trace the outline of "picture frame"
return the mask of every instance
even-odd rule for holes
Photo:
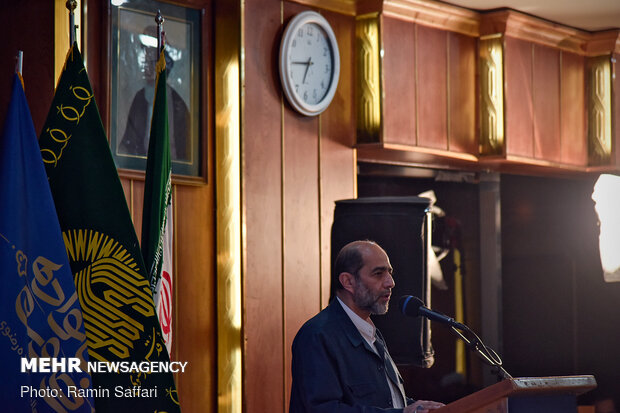
[[[162,28],[164,32],[168,90],[167,96],[172,168],[172,173],[178,176],[201,177],[202,149],[200,139],[200,98],[201,72],[200,43],[201,37],[200,10],[188,8],[152,0],[112,0],[111,7],[110,129],[110,141],[113,157],[119,170],[145,171],[153,103],[156,72],[155,67],[157,60],[157,27],[155,18],[159,9],[164,20]]]

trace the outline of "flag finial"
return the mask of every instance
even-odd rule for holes
[[[16,56],[16,61],[15,72],[22,76],[23,60],[23,51],[21,50],[19,50]]]
[[[158,8],[157,14],[155,18],[155,21],[157,25],[157,31],[158,53],[161,53],[161,51],[163,47],[163,33],[162,31],[163,27],[164,19],[159,9]]]
[[[74,11],[77,7],[77,0],[67,0],[66,3],[66,7],[69,11],[69,29],[70,41],[70,45],[73,46],[76,36],[76,28],[75,24]]]

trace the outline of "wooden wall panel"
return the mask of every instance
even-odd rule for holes
[[[455,33],[448,33],[449,42],[448,49],[448,69],[449,109],[448,107],[449,125],[448,149],[452,151],[473,154],[478,154],[478,142],[476,133],[477,105],[476,58],[477,54],[476,47],[477,39],[475,38]]]
[[[561,119],[561,162],[566,164],[586,166],[588,161],[587,152],[586,110],[585,93],[585,57],[562,51],[561,58],[561,111],[560,115]]]
[[[213,184],[198,186],[174,185],[173,198],[175,210],[175,250],[176,256],[175,301],[176,309],[172,359],[189,362],[185,373],[177,375],[176,380],[180,401],[183,411],[216,412],[216,354],[215,273],[215,212]]]
[[[505,98],[506,150],[507,154],[533,157],[533,133],[534,111],[532,100],[532,47],[530,43],[518,39],[506,38],[505,43],[504,65],[505,81]]]
[[[417,144],[416,127],[416,94],[415,69],[416,65],[415,50],[415,25],[410,22],[383,16],[381,25],[384,54],[383,61],[383,94],[384,98],[383,109],[383,142],[413,145]]]
[[[210,412],[215,410],[216,377],[215,372],[216,343],[215,314],[215,254],[214,198],[212,185],[189,186],[176,184],[173,189],[175,255],[173,348],[171,359],[189,362],[185,373],[176,375],[175,379],[181,404],[184,410]],[[141,232],[144,188],[144,181],[126,178],[120,178],[137,236],[140,241]]]
[[[353,150],[355,132],[354,103],[355,85],[354,70],[355,21],[353,17],[345,16],[335,13],[326,13],[325,16],[332,25],[339,43],[341,62],[341,74],[337,91],[330,107],[321,115],[320,122],[319,182],[320,220],[321,304],[321,309],[327,305],[329,298],[329,290],[331,271],[331,229],[335,204],[336,200],[356,197],[356,185],[355,154]]]
[[[132,180],[125,178],[120,178],[121,183],[125,197],[132,219],[133,221],[133,210],[132,205],[133,207],[132,200]]]
[[[319,194],[318,183],[318,118],[304,118],[286,109],[284,117],[284,184],[283,188],[284,204],[284,287],[285,365],[285,387],[288,401],[290,393],[290,351],[293,339],[298,330],[304,322],[320,310],[321,293],[320,288]]]
[[[130,207],[132,211],[132,218],[134,223],[134,227],[139,240],[141,239],[142,217],[143,217],[142,210],[143,212],[144,194],[144,181],[140,180],[132,180],[131,189],[131,200],[128,200],[128,205],[130,201],[132,204]]]
[[[243,117],[243,167],[242,174],[244,223],[244,333],[245,345],[244,364],[245,408],[247,413],[277,412],[285,411],[283,313],[282,245],[281,132],[281,118],[282,104],[278,74],[277,57],[281,32],[281,2],[277,0],[263,0],[245,2],[245,15],[254,17],[245,20],[245,94]]]
[[[329,242],[334,200],[353,197],[355,185],[355,155],[352,146],[354,134],[354,99],[353,52],[355,19],[351,17],[321,10],[336,32],[341,50],[341,75],[337,92],[330,107],[318,117],[302,117],[286,103],[281,93],[277,61],[282,30],[292,16],[308,8],[295,3],[262,0],[245,4],[247,16],[259,16],[246,26],[245,93],[243,146],[244,166],[243,170],[244,252],[244,264],[245,408],[247,412],[287,412],[290,391],[290,365],[292,341],[301,325],[326,305],[329,292]]]
[[[283,238],[284,256],[283,266],[284,270],[284,298],[285,388],[287,404],[290,397],[291,373],[290,351],[293,340],[301,325],[320,310],[321,293],[320,288],[319,194],[318,181],[318,172],[319,118],[302,116],[286,105],[284,111],[283,147],[284,155],[283,198],[284,202],[283,220],[284,224]],[[284,3],[284,21],[307,8],[291,3]]]
[[[416,41],[417,57],[416,61],[417,75],[417,83],[418,145],[420,146],[438,149],[447,149],[447,32],[436,29],[418,25],[416,29]]]
[[[549,47],[534,45],[532,66],[533,70],[533,96],[534,118],[534,156],[539,159],[543,159],[547,161],[560,162],[561,158],[560,131],[560,51]]]

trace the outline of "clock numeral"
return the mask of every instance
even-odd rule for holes
[[[330,69],[330,67],[327,63],[325,66],[325,73],[329,73]]]
[[[314,100],[316,101],[317,97],[317,90],[315,89],[313,89],[313,93],[312,95]]]
[[[308,93],[309,92],[305,91],[303,97],[303,99],[306,103],[308,100]]]
[[[295,92],[298,93],[299,93],[299,86],[297,83],[295,86]]]
[[[309,36],[313,36],[313,27],[310,25],[308,25],[307,28],[307,33]]]
[[[326,88],[325,85],[324,80],[322,80],[320,85],[322,90],[324,90]]]
[[[299,28],[301,29],[298,29],[297,36],[299,37],[303,37],[303,28]]]
[[[323,56],[327,56],[329,52],[328,48],[326,47],[324,47],[323,50]]]
[[[294,38],[292,42],[292,47],[295,48],[296,46],[296,41]]]

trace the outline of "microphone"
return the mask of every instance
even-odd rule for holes
[[[449,325],[463,330],[464,326],[456,321],[454,319],[443,314],[432,310],[424,306],[424,302],[420,299],[413,296],[408,295],[406,296],[402,296],[399,301],[399,307],[402,313],[407,316],[416,317],[420,316],[428,318],[430,320]]]
[[[443,314],[432,310],[424,306],[424,302],[420,299],[413,296],[407,295],[401,297],[399,301],[399,308],[404,315],[415,317],[421,316],[440,323],[450,326],[455,333],[466,343],[468,347],[477,353],[486,363],[492,367],[497,367],[499,376],[503,379],[512,377],[502,366],[502,361],[498,354],[492,349],[484,344],[480,338],[470,329],[465,325],[454,320],[454,319]],[[459,329],[470,335],[473,338],[467,338]]]

